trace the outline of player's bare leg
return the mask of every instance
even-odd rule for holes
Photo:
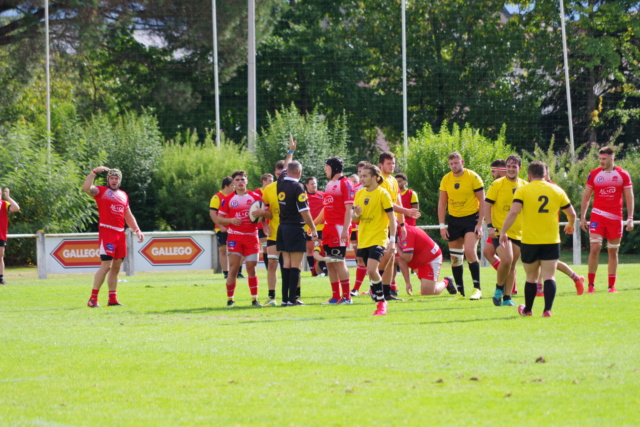
[[[271,246],[267,246],[268,269],[267,270],[267,279],[269,298],[265,304],[266,305],[273,306],[277,305],[275,297],[276,293],[277,277],[277,271],[279,264],[279,256],[281,252],[277,251],[275,244]]]
[[[620,248],[621,237],[616,239],[608,239],[607,243],[608,261],[608,291],[611,293],[617,293],[615,286],[616,281],[617,277],[617,270],[619,261],[618,256],[619,246]]]
[[[578,295],[582,295],[584,291],[584,277],[579,275],[574,271],[565,263],[559,260],[557,266],[558,271],[562,272],[571,278],[574,282],[576,289]]]
[[[384,255],[379,264],[378,268],[383,272],[381,276],[383,289],[384,297],[386,301],[393,300],[402,301],[402,299],[394,296],[391,293],[391,284],[395,271],[395,254],[386,251]]]
[[[497,269],[496,290],[492,299],[495,306],[502,306],[502,298],[508,295],[507,301],[511,301],[511,292],[513,285],[512,265],[514,257],[513,251],[516,246],[509,240],[505,245],[501,245],[495,250],[501,261]],[[509,278],[511,281],[508,285],[508,290],[506,289]]]
[[[590,237],[590,249],[588,261],[588,293],[595,293],[595,279],[598,267],[600,252],[601,254],[603,240],[603,236],[591,232]]]

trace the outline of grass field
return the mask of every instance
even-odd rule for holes
[[[533,317],[519,317],[515,308],[494,307],[490,300],[496,273],[490,268],[482,268],[485,300],[472,301],[454,296],[408,297],[405,302],[390,303],[388,316],[373,318],[374,305],[368,297],[358,297],[352,306],[320,306],[330,294],[327,278],[312,278],[303,272],[303,307],[251,308],[246,281],[240,281],[236,297],[237,308],[227,309],[223,278],[206,271],[175,273],[139,273],[120,284],[119,297],[126,307],[106,307],[106,285],[101,294],[102,309],[88,309],[85,304],[90,292],[91,275],[57,275],[39,282],[35,269],[9,269],[5,275],[9,284],[0,288],[0,426],[295,425],[638,425],[640,421],[640,265],[621,265],[618,280],[619,294],[608,294],[602,284],[594,295],[576,296],[573,284],[565,275],[558,276],[558,293],[552,318],[542,318],[542,298],[537,298]],[[260,270],[261,295],[266,295],[265,270]],[[600,265],[599,284],[605,279],[606,266]],[[576,269],[585,275],[586,265]]]

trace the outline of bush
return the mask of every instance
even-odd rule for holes
[[[209,214],[209,203],[212,196],[219,191],[222,179],[237,170],[245,170],[248,175],[251,189],[260,187],[259,177],[261,173],[253,157],[247,150],[239,149],[237,145],[226,140],[221,141],[220,147],[216,147],[211,133],[207,133],[204,143],[199,143],[196,132],[187,131],[165,146],[157,172],[154,177],[154,185],[158,193],[158,203],[157,208],[162,218],[163,224],[162,228],[172,230],[207,230],[213,227]]]
[[[276,111],[274,115],[268,114],[268,127],[258,136],[255,151],[259,166],[263,172],[273,172],[275,163],[285,158],[288,147],[289,136],[292,135],[297,142],[297,146],[294,160],[300,161],[303,167],[303,177],[315,176],[322,188],[327,181],[323,170],[326,158],[337,156],[345,160],[345,166],[349,166],[346,147],[348,138],[346,120],[343,116],[331,127],[326,118],[317,112],[306,115],[301,115],[293,103],[290,108],[282,111]]]

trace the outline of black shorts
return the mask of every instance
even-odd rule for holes
[[[521,248],[521,261],[524,263],[530,264],[537,261],[558,260],[560,257],[560,244],[526,244],[522,243]]]
[[[1,239],[0,240],[0,247],[5,247],[6,245],[6,241]]]
[[[372,247],[362,248],[358,248],[357,253],[357,257],[362,258],[366,266],[368,259],[374,259],[379,262],[383,257],[386,249],[382,246],[377,245]]]
[[[266,234],[265,234],[263,229],[259,228],[258,231],[258,235],[259,239],[262,239],[267,237]]]
[[[274,240],[268,239],[267,242],[267,247],[274,246],[278,245],[276,244],[278,243]]]
[[[350,241],[354,241],[357,242],[357,231],[354,227],[354,229],[352,229],[350,237]]]
[[[345,246],[335,247],[331,247],[327,245],[323,245],[324,253],[325,251],[326,256],[329,256],[333,258],[340,258],[345,259],[346,255],[346,248]]]
[[[318,240],[321,241],[322,239],[322,230],[317,230],[317,232]],[[314,240],[312,238],[312,236],[307,233],[306,232],[305,239],[308,241]]]
[[[449,238],[449,241],[454,241],[464,237],[468,233],[475,233],[475,229],[479,218],[478,212],[474,214],[462,217],[456,217],[448,215],[447,218]]]
[[[513,242],[511,243],[519,247],[521,247],[521,242],[522,241],[510,238],[509,237],[509,241]],[[497,249],[499,245],[500,247],[499,239],[493,239],[492,237],[492,244],[495,249]]]
[[[276,247],[278,251],[291,252],[306,252],[306,241],[305,237],[306,233],[302,225],[294,224],[280,224],[277,234]]]
[[[217,231],[216,234],[218,241],[218,245],[221,246],[226,246],[227,244],[227,238],[228,234],[227,232]]]

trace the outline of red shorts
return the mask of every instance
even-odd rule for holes
[[[235,234],[229,233],[227,239],[227,250],[229,254],[239,254],[246,257],[252,255],[260,253],[260,248],[259,239],[257,233],[253,235]]]
[[[617,239],[622,237],[623,233],[623,224],[622,220],[614,220],[592,213],[590,220],[590,233],[599,235],[606,239]]]
[[[115,259],[121,259],[125,258],[127,254],[127,250],[125,233],[122,231],[118,231],[103,227],[99,227],[99,254],[109,256]]]
[[[322,231],[322,242],[323,246],[336,247],[345,247],[348,245],[348,241],[344,242],[340,241],[341,234],[344,228],[343,225],[325,224],[325,225]]]
[[[425,264],[421,265],[418,269],[414,269],[419,279],[424,279],[433,281],[437,281],[440,271],[442,264],[442,256],[441,251],[438,256],[431,261]]]
[[[487,244],[493,245],[493,239],[490,237],[488,237],[486,243]]]

